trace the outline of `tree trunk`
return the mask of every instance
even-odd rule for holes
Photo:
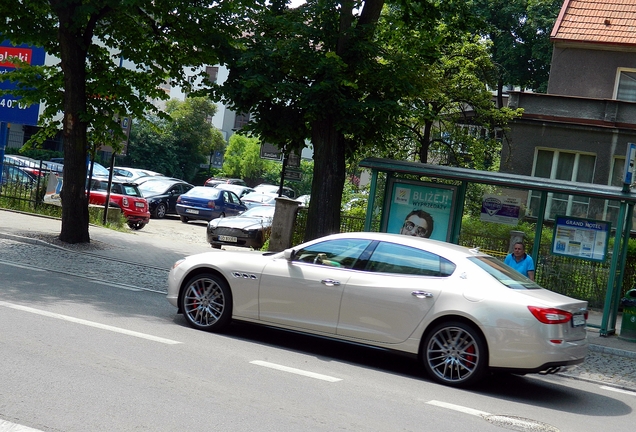
[[[419,156],[421,163],[428,163],[428,153],[431,143],[431,139],[432,121],[426,121],[424,129],[424,133],[421,142]]]
[[[60,240],[69,243],[90,243],[88,228],[89,224],[88,203],[85,191],[87,167],[87,123],[81,120],[81,116],[86,112],[86,64],[87,46],[92,42],[76,27],[77,23],[72,23],[72,18],[75,8],[68,4],[57,9],[60,22],[60,26],[58,34],[61,53],[61,65],[64,76],[64,110],[63,129],[64,151],[63,188],[60,195],[62,200],[62,219]]]
[[[340,210],[345,177],[345,153],[344,136],[335,127],[333,119],[330,118],[313,122],[311,126],[312,130],[312,142],[314,146],[314,177],[312,182],[311,197],[312,204],[309,209],[305,234],[305,242],[326,235],[340,232]]]

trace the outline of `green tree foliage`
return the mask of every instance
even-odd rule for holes
[[[498,84],[499,96],[504,85],[512,85],[519,86],[523,89],[546,92],[552,52],[552,46],[550,40],[550,33],[558,16],[563,0],[474,0],[473,5],[476,15],[481,18],[482,22],[476,29],[479,34],[489,39],[492,43],[491,55],[498,68]],[[504,106],[500,96],[498,106]]]
[[[149,169],[189,181],[193,181],[199,169],[200,164],[208,162],[210,153],[219,150],[224,150],[225,142],[220,131],[211,125],[209,120],[216,111],[216,106],[205,97],[188,98],[184,101],[170,100],[166,105],[167,117],[150,116],[143,121],[135,122],[131,130],[127,161],[131,166]]]
[[[46,109],[41,121],[49,133],[60,128],[56,115],[61,112],[65,157],[61,240],[70,243],[88,242],[88,204],[84,188],[86,180],[86,157],[93,143],[104,143],[112,130],[117,134],[121,129],[112,117],[117,114],[140,118],[148,111],[154,111],[152,100],[167,99],[167,95],[160,87],[169,78],[189,91],[190,84],[183,67],[221,62],[231,39],[238,29],[232,19],[242,20],[237,12],[243,10],[240,0],[222,0],[214,3],[165,0],[130,0],[123,2],[116,0],[5,0],[0,3],[0,33],[14,44],[28,43],[44,48],[49,56],[60,60],[52,66],[22,67],[2,77],[17,81],[20,86],[11,92],[29,102],[46,102]],[[119,67],[123,60],[132,67]],[[96,139],[89,140],[91,133]]]
[[[377,25],[385,0],[311,0],[295,9],[288,9],[284,2],[277,1],[254,10],[242,29],[242,36],[237,42],[236,49],[228,59],[229,77],[221,87],[214,90],[238,112],[251,112],[253,121],[249,129],[264,140],[286,149],[297,147],[309,137],[314,147],[315,174],[311,192],[313,202],[320,202],[320,206],[310,206],[306,235],[307,239],[339,231],[341,198],[346,175],[345,166],[346,157],[362,147],[383,141],[396,125],[395,116],[401,111],[400,100],[415,90],[409,78],[416,71],[408,66],[407,57],[385,50],[376,38]],[[464,2],[418,1],[408,3],[403,13],[415,22],[433,22],[443,8],[466,7]]]
[[[224,157],[223,171],[228,177],[245,179],[246,183],[254,185],[262,176],[268,161],[260,158],[260,140],[255,137],[250,137],[240,134],[233,134],[230,138]]]

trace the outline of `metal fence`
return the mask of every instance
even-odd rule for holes
[[[48,178],[49,174],[53,172],[59,172],[58,168],[49,162],[32,160],[13,157],[9,155],[4,158],[2,166],[2,178],[0,182],[0,199],[6,207],[25,209],[35,209],[42,204],[43,197],[46,191]]]

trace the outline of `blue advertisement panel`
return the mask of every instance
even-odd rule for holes
[[[452,218],[456,188],[451,186],[422,182],[394,179],[390,179],[383,223],[383,231],[388,232],[434,239],[444,241],[450,241]]]
[[[39,104],[27,105],[21,102],[20,98],[12,96],[11,94],[4,94],[0,96],[0,122],[23,124],[36,126],[38,122]],[[3,41],[0,45],[0,75],[15,69],[16,65],[13,63],[13,59],[17,58],[31,65],[44,65],[45,59],[45,53],[44,49],[27,45],[26,44],[14,46],[8,41]],[[16,88],[16,84],[0,78],[0,89],[5,90],[11,90]]]
[[[600,262],[604,261],[607,255],[608,244],[611,225],[609,222],[593,220],[564,216],[556,216],[552,246],[552,254]]]

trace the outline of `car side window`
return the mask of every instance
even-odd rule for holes
[[[121,185],[117,184],[112,184],[111,189],[111,193],[122,194],[123,194],[123,191]]]
[[[239,204],[240,202],[239,198],[232,192],[228,191],[226,193],[228,194],[229,198],[229,202],[236,204]]]
[[[330,240],[318,243],[296,251],[293,261],[297,261],[333,267],[346,268],[352,268],[362,253],[369,245],[372,241],[361,239],[338,239],[336,240]]]
[[[367,265],[366,270],[371,272],[392,273],[408,275],[430,276],[443,277],[450,276],[453,272],[456,265],[444,258],[432,253],[418,249],[402,245],[386,242],[380,242],[369,259]]]

